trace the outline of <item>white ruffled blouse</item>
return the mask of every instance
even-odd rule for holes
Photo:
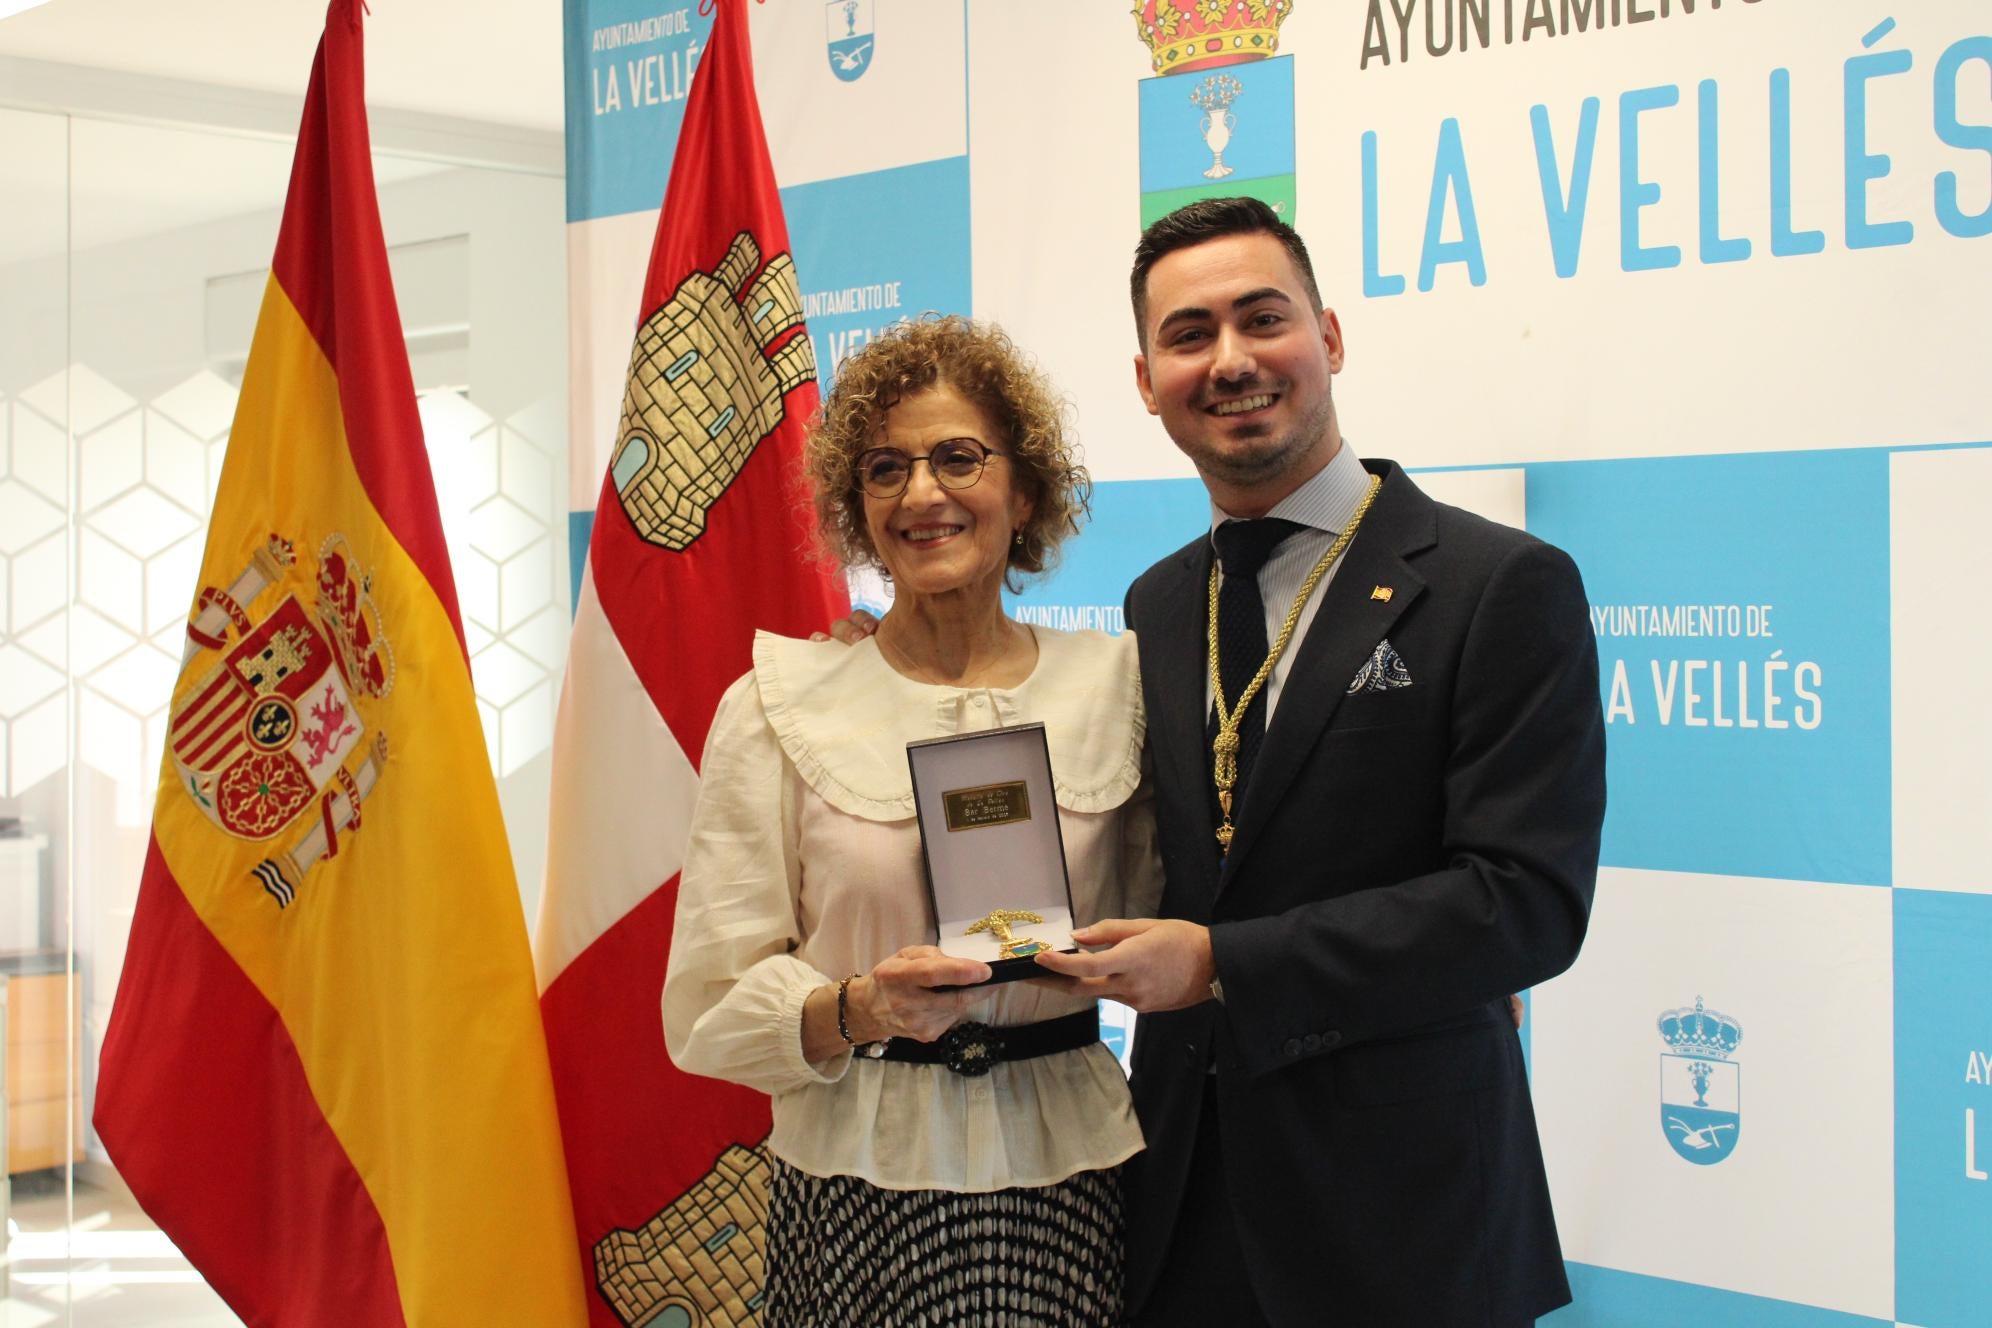
[[[1143,1146],[1121,1069],[1104,1045],[997,1065],[985,1077],[962,1077],[944,1068],[838,1055],[818,1064],[802,1057],[801,1008],[811,990],[872,967],[902,947],[935,942],[905,749],[908,741],[1031,721],[1045,723],[1076,920],[1153,915],[1162,889],[1150,791],[1141,770],[1144,725],[1133,637],[1035,629],[1040,657],[1029,679],[1012,689],[920,684],[893,671],[870,639],[854,647],[757,635],[753,670],[725,693],[710,729],[680,888],[663,1002],[666,1043],[676,1064],[687,1071],[745,1084],[772,1095],[774,1154],[814,1176],[853,1175],[885,1188],[975,1191],[1047,1184],[1123,1161]],[[969,1017],[994,1025],[1038,1022],[1090,1008],[1092,1002],[1022,983],[998,984]]]

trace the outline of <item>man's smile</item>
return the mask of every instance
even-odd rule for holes
[[[1268,408],[1278,399],[1275,393],[1260,393],[1249,396],[1240,397],[1214,403],[1206,408],[1209,414],[1225,417],[1248,413]]]

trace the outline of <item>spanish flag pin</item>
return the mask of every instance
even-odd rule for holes
[[[1381,585],[1375,585],[1370,593],[1370,597],[1373,601],[1389,603],[1394,593],[1392,587]]]

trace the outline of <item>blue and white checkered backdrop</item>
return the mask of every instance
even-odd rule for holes
[[[1525,1034],[1560,1225],[1578,1299],[1551,1324],[1961,1328],[1992,1323],[1992,639],[1986,623],[1992,499],[1992,8],[1977,0],[1158,0],[1165,8],[1278,28],[1277,53],[1214,71],[1155,74],[1156,1],[778,0],[751,8],[759,90],[822,370],[896,318],[933,308],[1000,320],[1070,395],[1097,487],[1094,518],[1057,575],[1015,600],[1028,621],[1118,630],[1126,583],[1207,519],[1200,484],[1135,396],[1125,270],[1143,220],[1204,192],[1255,192],[1301,228],[1349,341],[1340,417],[1358,452],[1400,460],[1436,495],[1538,533],[1576,556],[1592,599],[1609,725],[1610,809],[1591,937],[1574,969],[1534,993]],[[711,23],[694,0],[567,0],[573,522],[584,536],[611,443],[641,279],[692,69]],[[1229,96],[1230,140],[1209,132],[1195,94]]]

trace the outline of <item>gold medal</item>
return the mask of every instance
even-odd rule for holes
[[[963,934],[970,935],[987,932],[999,944],[999,957],[1005,959],[1028,957],[1050,948],[1045,942],[1029,938],[1015,938],[1011,925],[1018,923],[1041,923],[1046,920],[1039,913],[1021,909],[996,909],[969,925]]]

